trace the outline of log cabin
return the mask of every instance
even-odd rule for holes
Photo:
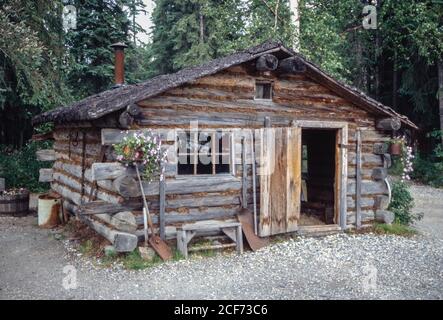
[[[42,158],[54,161],[50,177],[44,180],[51,182],[51,191],[60,195],[65,209],[75,215],[115,244],[120,241],[123,252],[143,237],[142,198],[134,172],[116,161],[113,145],[120,142],[129,133],[150,129],[160,136],[168,153],[164,182],[143,183],[156,229],[164,239],[174,239],[180,226],[215,221],[235,221],[239,210],[246,208],[253,212],[255,233],[264,238],[283,233],[337,232],[352,228],[358,228],[377,219],[386,219],[390,196],[387,169],[391,164],[388,143],[394,131],[417,129],[416,124],[360,91],[333,78],[307,59],[278,42],[269,41],[260,45],[172,74],[161,75],[139,84],[125,86],[123,71],[124,44],[116,44],[116,85],[111,89],[80,101],[36,116],[33,124],[53,123],[54,149],[41,151]],[[210,161],[201,161],[199,155],[204,152]]]

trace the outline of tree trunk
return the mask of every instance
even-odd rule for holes
[[[203,44],[204,42],[204,17],[202,12],[202,8],[200,8],[199,15],[200,31],[200,43]]]
[[[291,18],[292,25],[293,25],[295,29],[294,32],[295,36],[293,46],[294,51],[299,52],[300,48],[299,38],[300,32],[299,8],[299,0],[290,0],[289,2],[290,6]]]
[[[392,95],[393,93],[392,104],[393,108],[397,111],[398,100],[397,99],[398,83],[398,79],[397,60],[397,54],[398,53],[394,52],[393,71],[393,78]]]
[[[439,60],[437,64],[438,64],[438,78],[439,98],[439,106],[440,124],[440,129],[443,130],[443,60]],[[443,134],[442,136],[442,146],[443,144]]]

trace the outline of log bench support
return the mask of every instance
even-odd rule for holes
[[[181,226],[177,228],[177,248],[182,255],[186,258],[188,258],[188,251],[206,250],[211,249],[216,249],[235,246],[238,254],[243,254],[243,235],[242,231],[241,224],[237,222],[228,223],[220,222],[216,223],[209,224],[190,224]],[[233,244],[223,245],[207,246],[199,248],[194,248],[188,249],[188,245],[193,238],[200,233],[203,233],[213,231],[217,231],[215,230],[219,230],[228,236],[233,242]]]

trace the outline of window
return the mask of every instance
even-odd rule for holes
[[[272,100],[272,83],[270,82],[257,81],[256,84],[256,86],[255,99],[270,100]]]
[[[178,171],[178,175],[213,175],[226,173],[230,173],[230,133],[219,131],[192,131],[178,133],[177,139]]]

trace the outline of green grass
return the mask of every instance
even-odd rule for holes
[[[92,255],[94,251],[94,245],[92,240],[87,240],[82,243],[81,244],[79,248],[80,252],[85,255]]]
[[[139,251],[137,249],[127,254],[122,258],[122,262],[125,267],[126,268],[132,270],[142,270],[160,264],[162,261],[160,257],[156,255],[153,259],[152,261],[147,261],[143,259],[140,255]]]
[[[414,229],[405,225],[397,223],[393,223],[392,225],[384,224],[375,224],[374,227],[374,231],[378,234],[387,234],[403,236],[412,236],[417,234],[417,231]]]
[[[109,265],[114,261],[121,261],[126,269],[133,270],[141,270],[156,266],[163,262],[157,254],[152,261],[147,261],[142,258],[137,248],[132,252],[125,254],[113,257],[108,257],[102,262]],[[180,260],[184,258],[177,249],[173,249],[173,256],[172,261],[176,261]]]

